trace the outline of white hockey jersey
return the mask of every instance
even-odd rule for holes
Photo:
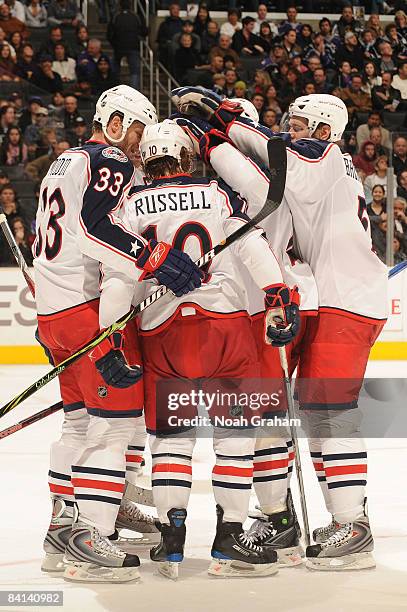
[[[133,184],[134,167],[125,154],[115,147],[95,141],[89,141],[84,146],[67,150],[52,164],[42,183],[36,221],[36,239],[33,245],[36,289],[37,313],[43,315],[58,312],[99,297],[99,262],[104,263],[137,281],[141,274],[134,261],[146,242],[141,237],[134,234],[124,226],[119,214],[123,201]]]
[[[315,279],[318,291],[319,311],[334,311],[352,317],[362,317],[373,322],[387,319],[387,269],[372,250],[370,227],[362,185],[359,180],[350,157],[342,154],[337,144],[311,139],[305,139],[289,144],[287,151],[288,164],[285,196],[292,215],[296,245],[302,260],[309,264]],[[271,132],[245,119],[238,119],[231,126],[227,133],[234,144],[247,155],[268,164],[267,142]]]
[[[126,204],[128,222],[132,230],[147,239],[169,242],[174,247],[187,252],[194,261],[224,239],[249,219],[245,213],[246,203],[239,195],[231,190],[223,181],[192,177],[186,174],[155,180],[150,186],[133,188]],[[246,315],[248,307],[247,295],[239,271],[243,262],[260,289],[282,281],[282,275],[277,261],[263,236],[262,229],[254,229],[216,257],[206,268],[207,278],[200,288],[178,299],[169,293],[154,305],[141,315],[141,333],[156,333],[170,323],[181,308],[190,308],[213,317]],[[147,296],[157,289],[156,281],[147,281]]]

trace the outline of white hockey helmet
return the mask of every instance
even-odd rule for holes
[[[251,119],[258,124],[259,121],[259,116],[258,112],[253,103],[246,99],[242,98],[231,98],[230,101],[235,102],[240,104],[244,111],[243,115]]]
[[[123,141],[127,131],[134,121],[138,121],[147,126],[148,125],[156,124],[158,120],[156,110],[150,102],[142,93],[127,85],[119,85],[103,92],[96,103],[96,108],[94,120],[101,123],[103,132],[110,142],[117,144]],[[114,112],[120,112],[123,116],[123,130],[120,139],[114,139],[106,132],[109,121]]]
[[[181,163],[181,150],[185,147],[192,157],[194,153],[193,145],[191,139],[175,121],[168,119],[154,125],[149,125],[145,128],[139,144],[141,158],[144,166],[150,161],[156,159],[167,156],[175,158]]]
[[[296,98],[289,108],[289,117],[298,116],[308,119],[308,126],[310,130],[310,135],[313,134],[319,123],[325,123],[331,127],[331,134],[328,141],[333,142],[340,140],[348,122],[348,111],[343,101],[339,98],[333,95],[325,94],[311,94]]]

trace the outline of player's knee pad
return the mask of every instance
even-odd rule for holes
[[[87,435],[87,432],[89,424],[89,416],[85,408],[83,408],[64,413],[64,420],[62,426],[62,431],[60,440],[54,444],[59,444],[61,443],[65,445],[77,448],[82,448]]]
[[[236,429],[215,427],[213,435],[213,448],[216,455],[235,456],[253,456],[256,442],[256,436],[255,429]]]
[[[187,437],[185,433],[178,435],[173,435],[165,437],[150,435],[150,449],[154,461],[154,455],[163,454],[178,454],[192,457],[193,450],[196,442],[196,437]]]
[[[87,447],[105,447],[110,450],[119,450],[124,453],[132,438],[137,419],[135,418],[106,418],[91,415],[87,435]]]
[[[362,414],[359,408],[343,410],[323,410],[301,411],[301,418],[302,426],[309,439],[317,438],[321,439],[336,438],[345,438],[360,437],[360,431],[362,418]]]

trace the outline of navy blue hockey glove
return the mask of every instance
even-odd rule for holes
[[[54,366],[56,365],[53,358],[50,350],[41,340],[39,335],[39,331],[38,326],[35,331],[35,338],[37,342],[41,345],[50,364],[50,365]]]
[[[227,142],[228,143],[232,144],[229,138],[222,132],[216,129],[213,129],[209,132],[205,133],[202,137],[200,141],[200,151],[201,157],[206,164],[210,165],[210,157],[212,150],[218,146]]]
[[[212,91],[199,86],[186,86],[173,89],[171,92],[171,97],[174,104],[181,113],[191,116],[200,116],[207,120],[209,120],[222,102],[222,99],[219,95]]]
[[[174,113],[170,118],[178,124],[190,138],[193,144],[195,154],[199,157],[200,155],[200,150],[199,143],[201,138],[205,133],[210,131],[212,127],[208,122],[203,119],[195,117],[186,117],[178,113]]]
[[[158,242],[154,239],[149,241],[137,259],[137,266],[145,271],[140,280],[143,280],[149,277],[153,277],[162,285],[164,285],[178,297],[180,297],[201,286],[204,272],[200,270],[187,254],[179,250],[164,242]]]
[[[129,366],[123,353],[124,339],[122,329],[114,333],[103,341],[88,354],[89,357],[102,377],[106,384],[116,388],[127,388],[132,386],[138,382],[142,376],[142,369],[139,365]]]
[[[266,289],[265,292],[265,342],[275,347],[282,347],[288,344],[295,338],[299,331],[300,327],[300,315],[299,311],[300,297],[297,286],[291,289],[285,284],[276,284]]]

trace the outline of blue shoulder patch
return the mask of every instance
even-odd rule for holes
[[[313,139],[300,139],[288,145],[290,149],[296,152],[302,156],[309,159],[317,159],[321,157],[326,149],[331,144],[330,142]]]

